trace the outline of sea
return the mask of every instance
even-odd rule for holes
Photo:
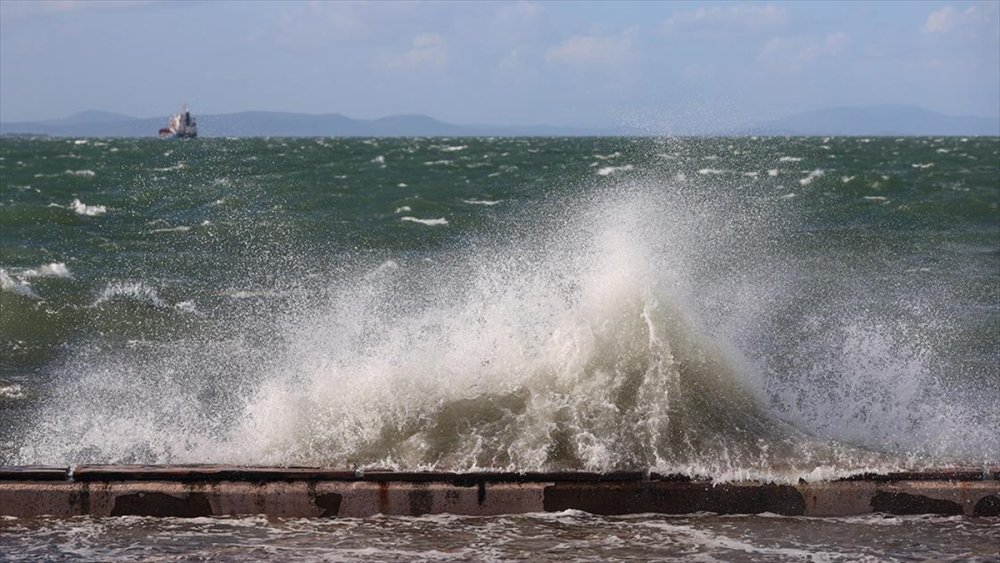
[[[206,138],[190,140],[2,137],[0,141],[0,465],[112,463],[216,463],[460,471],[647,470],[724,480],[813,481],[861,473],[1000,466],[1000,137],[468,138]],[[874,515],[848,518],[648,514],[613,518],[569,511],[500,517],[434,516],[329,520],[245,518],[8,518],[0,520],[0,560],[580,560],[789,560],[824,561],[996,560],[1000,555],[1000,518]]]

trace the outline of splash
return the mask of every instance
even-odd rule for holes
[[[33,424],[16,461],[26,463],[103,461],[286,464],[452,470],[653,469],[731,479],[755,477],[786,481],[924,464],[984,462],[1000,458],[988,410],[951,398],[929,359],[936,344],[917,337],[923,329],[902,317],[860,312],[847,298],[814,310],[815,323],[786,322],[789,305],[814,297],[798,283],[801,265],[789,263],[780,250],[782,241],[794,233],[779,200],[739,198],[709,177],[663,180],[649,175],[574,193],[572,202],[552,201],[531,212],[513,210],[505,232],[467,248],[442,250],[430,257],[355,264],[309,294],[295,293],[281,322],[262,327],[252,315],[237,320],[229,332],[191,341],[113,349],[97,346],[81,349],[62,366],[68,376]],[[95,304],[124,298],[161,306],[163,300],[147,286],[110,285]],[[247,337],[250,327],[268,334],[266,341]]]

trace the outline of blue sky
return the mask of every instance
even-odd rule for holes
[[[263,110],[342,114],[365,118],[416,112],[452,122],[506,125],[627,125],[659,129],[665,125],[717,127],[751,123],[800,111],[840,105],[911,104],[954,115],[1000,116],[1000,2],[611,2],[402,2],[38,1],[0,0],[0,120],[15,121],[60,117],[91,108],[142,117],[165,116],[186,100],[197,114]]]

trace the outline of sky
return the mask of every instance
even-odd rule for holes
[[[139,117],[167,116],[186,101],[196,115],[256,110],[341,114],[361,119],[397,114],[425,114],[451,123],[500,125],[627,126],[657,130],[668,122],[680,127],[729,127],[826,107],[906,104],[954,115],[1000,116],[1000,0],[964,2],[423,2],[43,1],[0,0],[0,121],[22,121],[63,117],[84,110],[103,110]]]

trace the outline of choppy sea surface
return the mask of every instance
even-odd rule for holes
[[[0,139],[0,464],[171,463],[311,464],[350,468],[556,470],[650,469],[725,479],[814,480],[865,471],[996,466],[1000,458],[1000,139],[948,138],[492,138],[328,139]],[[844,533],[868,524],[787,519],[604,519],[571,515],[610,542],[620,528],[678,537],[669,526],[691,526],[703,533],[746,520],[754,531],[779,522],[793,534],[822,525]],[[167,531],[174,524],[125,519],[81,525],[115,545],[146,526]],[[76,524],[3,522],[5,532],[28,526],[31,538],[70,532]],[[469,538],[504,520],[454,519],[432,526],[475,527]],[[188,528],[192,547],[215,528],[256,520],[233,520]],[[300,526],[337,533],[347,524],[275,524],[294,538]],[[914,520],[939,532],[980,523]],[[389,527],[421,529],[423,520],[387,520]],[[269,534],[271,524],[244,533]],[[823,552],[826,539],[805,549]],[[531,546],[530,533],[513,542]]]
[[[872,516],[848,518],[781,517],[776,515],[736,516],[696,515],[683,517],[658,515],[603,517],[576,511],[565,512],[483,518],[446,515],[415,517],[376,517],[368,519],[154,518],[139,517],[12,520],[0,520],[0,539],[8,550],[0,560],[97,561],[408,561],[749,561],[893,562],[898,561],[995,561],[1000,551],[1000,519],[928,516]]]

